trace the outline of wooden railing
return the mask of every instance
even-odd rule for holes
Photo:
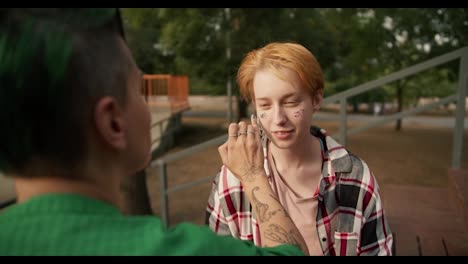
[[[153,74],[151,75],[143,75],[142,93],[150,106],[155,106],[170,107],[173,112],[178,112],[187,109],[189,106],[188,101],[189,85],[188,76],[177,76],[165,74]]]

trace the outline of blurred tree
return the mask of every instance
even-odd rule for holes
[[[170,73],[188,75],[190,80],[191,94],[222,94],[225,92],[224,87],[226,76],[225,36],[222,30],[223,20],[223,9],[219,8],[183,8],[177,9],[163,8],[160,13],[160,17],[164,24],[161,30],[161,45],[163,49],[172,51],[174,58],[174,70]]]
[[[168,73],[174,70],[174,57],[170,51],[163,49],[160,42],[161,34],[161,30],[163,26],[160,16],[161,9],[156,8],[125,8],[121,10],[128,43],[132,51],[136,61],[139,66],[144,73]]]
[[[468,28],[468,14],[467,9],[438,9],[420,8],[418,9],[376,9],[376,21],[381,23],[386,32],[380,36],[382,42],[378,49],[381,55],[380,60],[383,66],[381,72],[394,72],[431,58],[454,50],[468,44],[467,32]],[[403,80],[397,81],[394,86],[396,90],[397,111],[402,111],[405,105],[415,104],[421,96],[427,96],[446,95],[454,92],[453,85],[447,85],[447,82],[454,82],[458,72],[458,63],[450,63],[446,65]],[[395,130],[401,130],[401,120],[397,120]]]
[[[467,34],[468,30],[468,16],[467,9],[397,9],[383,8],[379,9],[324,9],[322,12],[336,33],[335,38],[338,44],[338,51],[334,67],[328,71],[328,77],[330,82],[337,85],[333,91],[338,92],[415,64],[450,51],[468,44]],[[426,91],[431,91],[433,95],[440,94],[450,94],[453,90],[453,85],[448,85],[447,82],[453,82],[458,74],[458,64],[451,63],[443,67],[438,67],[429,74],[422,74],[396,82],[383,90],[375,90],[351,99],[356,110],[358,102],[372,102],[391,99],[396,97],[397,111],[401,111],[404,105],[414,104],[420,96],[430,96]],[[431,89],[422,89],[423,85],[431,83]],[[402,129],[400,120],[396,125],[397,130]],[[388,87],[394,87],[396,92],[391,92]]]

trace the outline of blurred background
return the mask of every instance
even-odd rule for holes
[[[331,9],[293,8],[121,8],[122,18],[127,41],[140,68],[145,74],[142,84],[142,92],[152,112],[152,162],[145,171],[140,172],[122,185],[122,195],[126,198],[121,210],[128,214],[157,214],[170,226],[181,222],[204,223],[205,209],[213,178],[222,165],[216,148],[226,140],[227,124],[247,119],[253,108],[241,99],[235,80],[237,69],[246,53],[274,41],[301,43],[317,57],[325,76],[325,100],[321,110],[314,117],[314,124],[324,128],[350,150],[366,161],[378,180],[389,222],[394,233],[396,255],[468,255],[468,114],[468,8],[335,8]],[[0,208],[14,203],[15,194],[12,183],[0,175]]]
[[[365,9],[346,8],[324,9],[298,8],[190,8],[184,9],[156,8],[154,9],[122,9],[126,34],[135,57],[142,70],[147,73],[163,73],[188,76],[190,81],[190,95],[227,95],[227,77],[234,78],[242,58],[249,51],[274,41],[291,41],[301,43],[316,56],[324,71],[326,83],[325,97],[368,81],[465,46],[468,44],[468,28],[467,9],[435,9],[431,8],[397,9],[393,8]],[[393,83],[384,88],[355,97],[349,102],[357,113],[359,103],[378,103],[393,102],[399,107],[418,104],[420,100],[446,96],[453,93],[458,76],[458,64],[454,61],[452,64],[434,68],[420,75]],[[239,115],[245,117],[245,105],[240,99]],[[238,91],[234,86],[233,94],[237,95]]]

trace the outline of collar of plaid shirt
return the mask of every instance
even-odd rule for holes
[[[330,137],[329,138],[325,130],[315,126],[311,126],[310,133],[321,140],[322,150],[322,157],[324,157],[324,161],[330,161],[329,166],[325,166],[322,170],[322,176],[327,184],[331,183],[332,178],[335,177],[335,173],[347,173],[351,172],[352,168],[352,163],[351,159],[347,150]],[[263,139],[263,145],[265,157],[267,154],[267,141]],[[267,160],[265,163],[265,169],[268,176],[270,176],[270,170]]]

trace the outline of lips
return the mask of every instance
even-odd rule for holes
[[[280,131],[275,131],[272,133],[276,138],[281,139],[285,139],[289,138],[292,134],[294,130],[282,130]]]

